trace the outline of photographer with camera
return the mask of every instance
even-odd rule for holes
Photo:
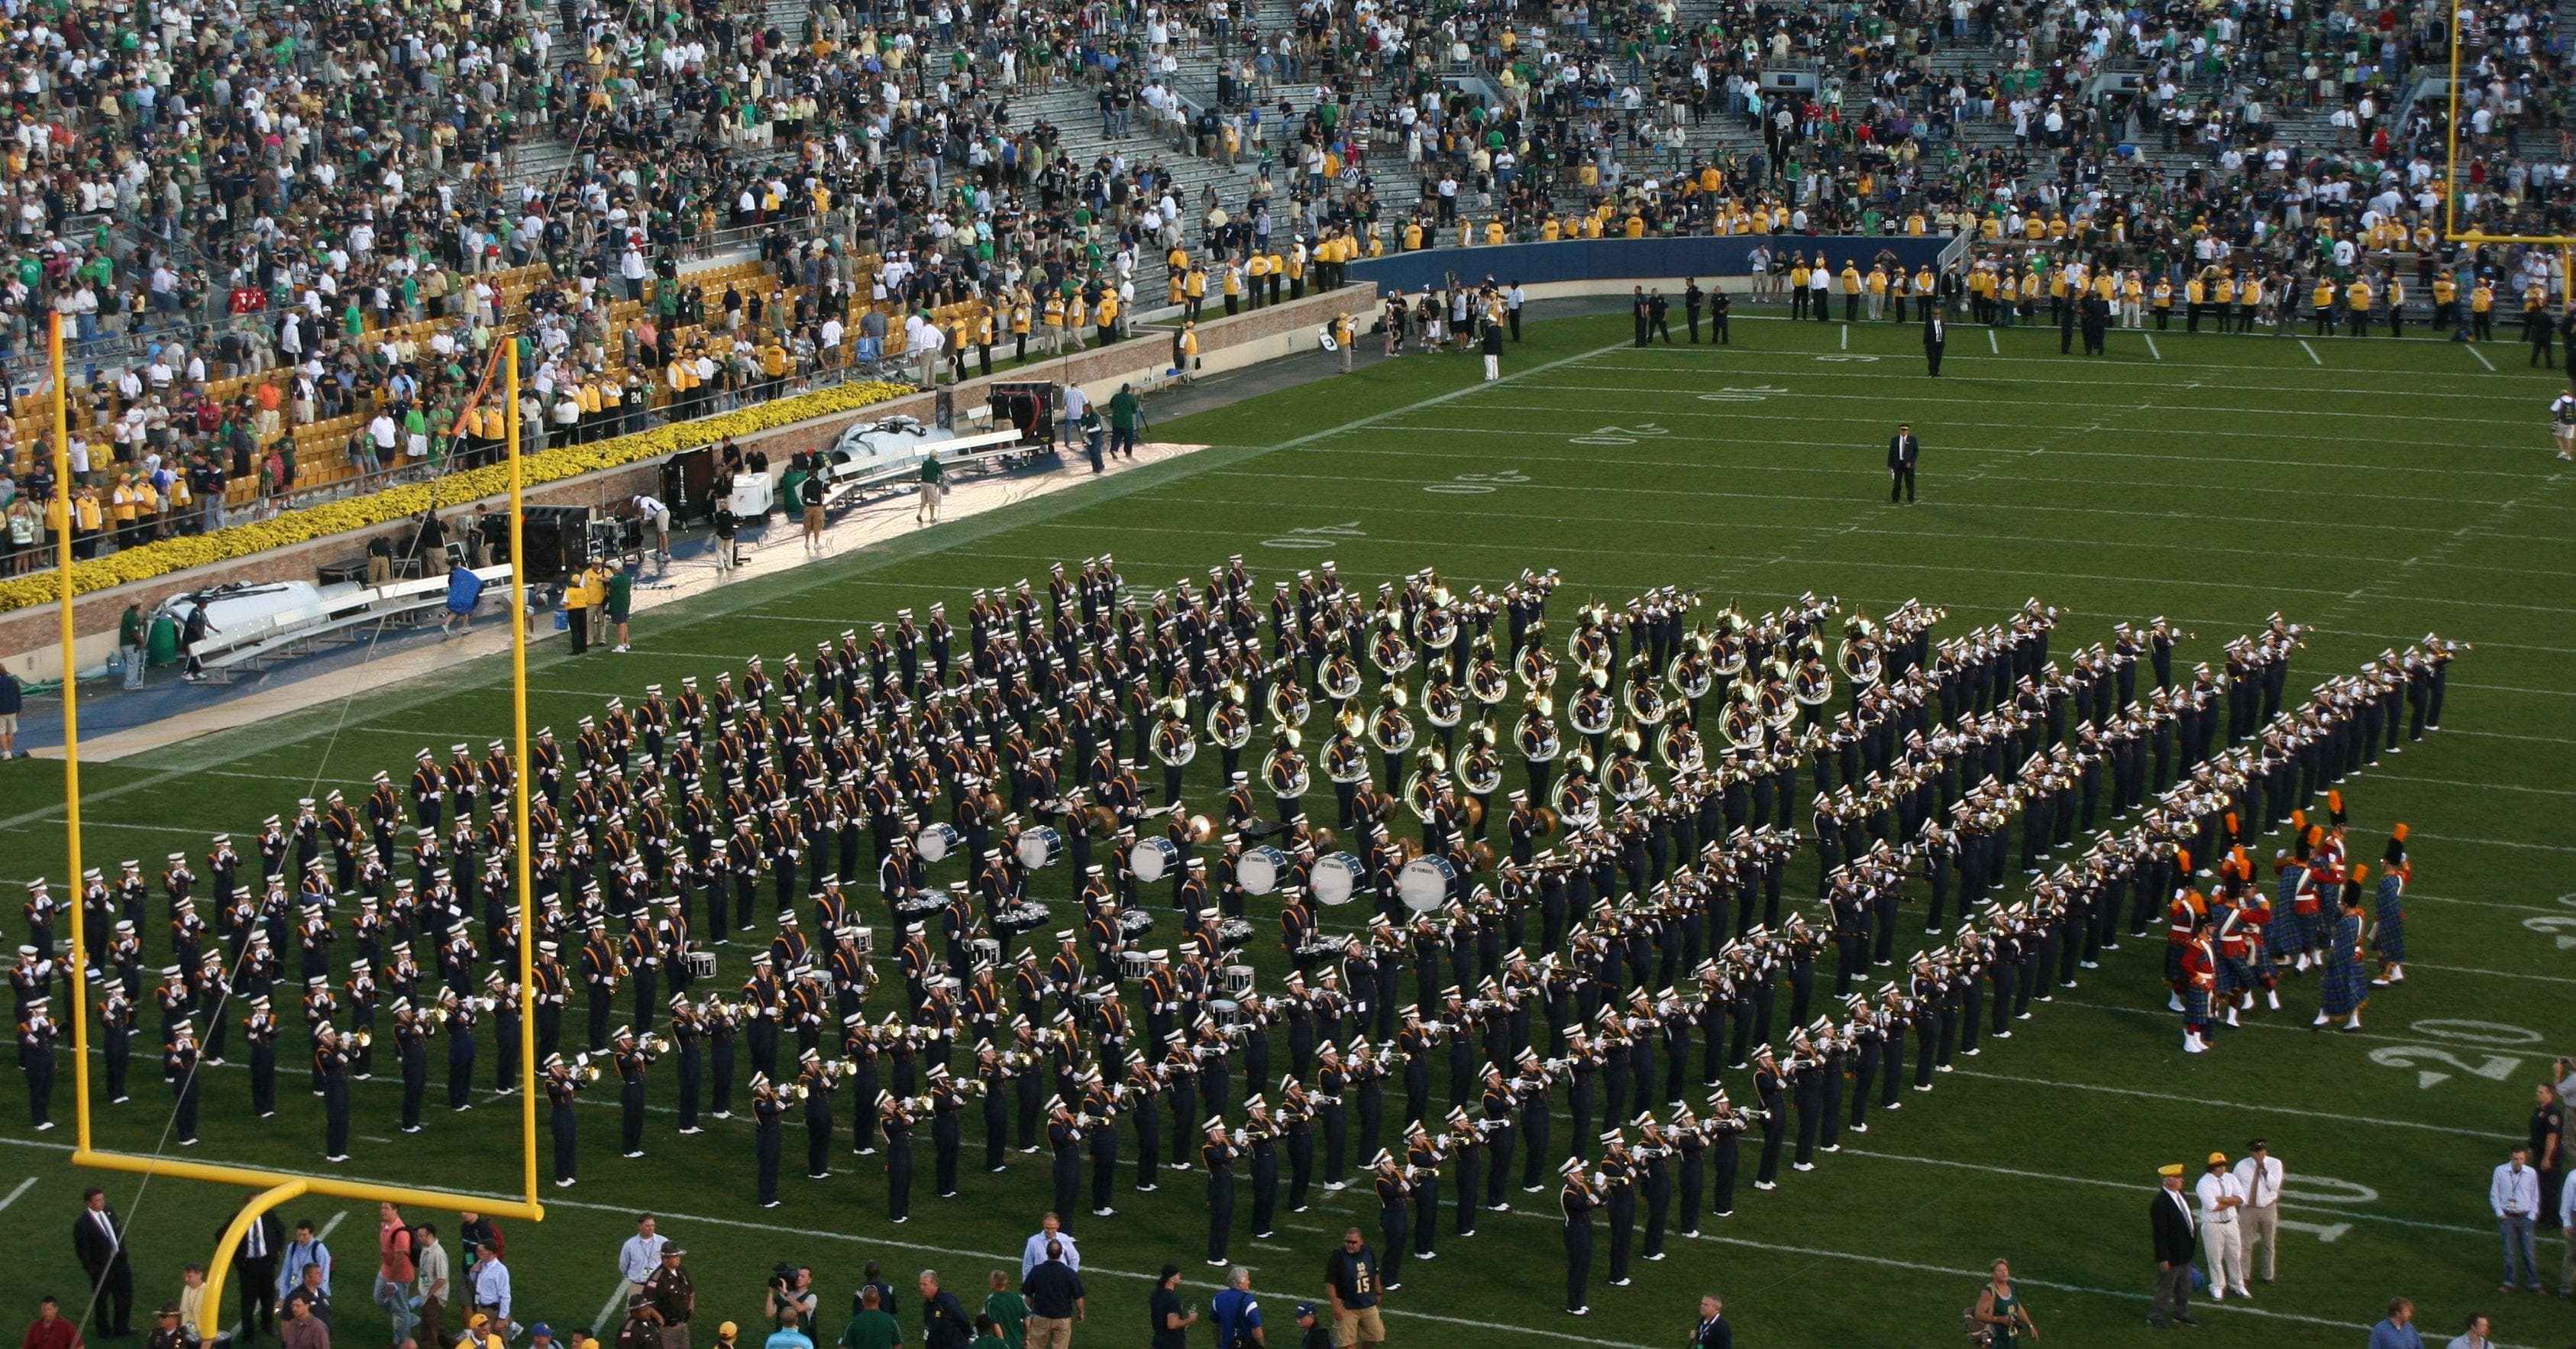
[[[811,1332],[816,1324],[817,1298],[812,1289],[813,1274],[810,1268],[782,1262],[775,1266],[768,1282],[764,1312],[765,1317],[783,1328]]]

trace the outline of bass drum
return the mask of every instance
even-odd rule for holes
[[[1246,892],[1253,895],[1269,895],[1277,889],[1282,879],[1290,873],[1290,858],[1281,849],[1267,845],[1246,849],[1237,864],[1237,879]]]
[[[1180,852],[1178,846],[1168,838],[1157,837],[1141,840],[1132,847],[1129,854],[1130,867],[1139,884],[1155,884],[1176,873],[1180,865]]]
[[[1062,835],[1053,826],[1031,826],[1018,837],[1016,848],[1018,859],[1024,867],[1032,871],[1046,869],[1063,859],[1064,847]]]
[[[1358,856],[1345,852],[1336,852],[1320,858],[1314,865],[1310,887],[1317,904],[1324,906],[1337,906],[1348,902],[1360,892],[1365,882],[1365,868]]]
[[[1426,854],[1410,860],[1399,872],[1397,880],[1398,894],[1408,909],[1417,913],[1432,912],[1447,904],[1459,872],[1446,856]]]
[[[964,837],[955,827],[944,823],[931,823],[920,828],[915,839],[918,853],[925,862],[936,864],[962,845]]]

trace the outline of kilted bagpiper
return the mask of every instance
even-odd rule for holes
[[[2339,912],[2318,955],[2321,965],[2321,1008],[2313,1025],[2321,1027],[2340,1017],[2342,1031],[2360,1030],[2359,1012],[2367,1000],[2368,981],[2362,962],[2362,920],[2360,898],[2357,889],[2347,888],[2342,892]]]
[[[2378,963],[2378,974],[2371,981],[2374,986],[2384,987],[2404,981],[2405,923],[2402,892],[2412,873],[2405,846],[2408,826],[2401,822],[2393,827],[2392,835],[2383,856],[2382,870],[2376,890],[2375,919],[2372,940]]]

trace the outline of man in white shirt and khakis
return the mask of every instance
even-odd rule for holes
[[[2250,1142],[2248,1155],[2236,1162],[2232,1175],[2245,1196],[2245,1205],[2239,1210],[2241,1259],[2249,1270],[2254,1266],[2254,1246],[2259,1242],[2262,1252],[2259,1280],[2268,1286],[2274,1283],[2276,1268],[2278,1209],[2285,1173],[2283,1164],[2269,1153],[2266,1141],[2258,1138]]]
[[[2213,1152],[2208,1158],[2206,1172],[2194,1188],[2199,1204],[2200,1233],[2206,1258],[2212,1301],[2223,1301],[2231,1287],[2241,1296],[2250,1297],[2244,1272],[2243,1225],[2238,1216],[2246,1201],[2246,1195],[2229,1168],[2229,1160],[2223,1152]]]

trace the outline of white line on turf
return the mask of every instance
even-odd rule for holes
[[[2576,796],[2576,790],[2556,789],[2501,782],[2475,782],[2442,778],[2406,776],[2400,781],[2434,786],[2471,788],[2479,790],[2498,790],[2557,796]]]
[[[2144,342],[2153,360],[2162,361],[2161,355],[2151,335],[2143,336]]]
[[[2000,350],[1999,343],[1994,330],[1989,327],[1988,332],[1990,352],[1999,354]]]
[[[2525,1135],[2421,1122],[2323,1112],[2284,1102],[2258,1105],[2205,1099],[2174,1092],[2154,1091],[1989,1072],[1962,1067],[1957,1070],[1961,1076],[1989,1080],[2148,1099],[2189,1106],[2295,1116],[2382,1127],[2398,1127],[2484,1139],[2521,1139]]]
[[[38,1177],[30,1176],[22,1181],[4,1198],[0,1198],[0,1210],[5,1210],[11,1206],[37,1183]]]
[[[2502,847],[2570,853],[2576,853],[2576,845],[2554,844],[2519,841],[2460,837],[2415,831],[2413,837],[2442,842],[2456,842],[2488,847]]]
[[[1900,401],[1906,407],[1944,404],[1994,408],[2000,405],[2057,406],[2035,400],[1962,397],[1953,398],[1895,394],[1803,391],[1786,395],[1799,400],[1881,404]],[[2120,428],[2152,431],[2159,435],[2183,434],[2234,437],[2257,436],[2269,440],[2349,441],[2350,436],[2244,428],[2182,431],[2165,423],[2149,428]],[[2235,416],[2292,415],[2308,420],[2319,418],[2383,418],[2379,413],[2309,408],[2214,407],[2202,410]],[[1764,400],[1738,399],[1738,410],[1714,414],[1742,420],[1776,420],[1808,423],[1848,421],[1870,423],[1880,420],[1875,414],[1835,415],[1798,414],[1768,415],[1742,410],[1742,404]],[[1697,398],[1697,389],[1637,389],[1633,387],[1552,383],[1527,386],[1534,391],[1555,391],[1684,394]],[[2010,424],[2017,429],[2033,431],[2097,429],[2106,419],[2100,410],[2080,411],[2086,422],[2020,420]],[[2502,419],[2439,415],[2393,414],[2384,418],[2455,425],[2478,424],[2502,426],[2512,424]],[[2000,429],[1991,423],[1969,423],[1981,429]]]
[[[2567,697],[2576,697],[2576,690],[2548,689],[2456,681],[2451,681],[2451,686],[2475,689],[2485,691],[2498,691],[2511,693]]]
[[[2495,372],[2496,368],[2490,360],[2480,351],[2475,343],[2463,343],[2467,350],[2490,372]]]
[[[2409,968],[2492,977],[2500,977],[2567,984],[2576,984],[2576,978],[2541,974],[2491,970],[2481,968],[2434,964],[2410,960],[2403,963]],[[2536,908],[2540,906],[2513,906]]]
[[[588,1327],[595,1336],[606,1322],[623,1307],[627,1292],[626,1282],[621,1275],[617,1280],[610,1294]]]
[[[2404,896],[2405,901],[2410,903],[2419,901],[2475,907],[2557,914],[2568,912],[2566,908],[2548,905],[2521,904],[2505,901],[2476,899],[2429,894],[2409,889]]]
[[[1840,349],[1847,351],[1849,347],[1850,327],[1847,323],[1840,326]]]
[[[2121,1190],[2143,1194],[2149,1187],[2136,1182],[2072,1176],[1939,1158],[1922,1157],[1860,1149],[1846,1144],[1840,1149],[1843,1155],[1980,1172],[2050,1182]],[[2496,1235],[2493,1228],[2434,1223],[2393,1216],[2286,1203],[2281,1206],[2287,1211],[2316,1213],[2340,1219],[2359,1219],[2490,1239]]]
[[[2299,345],[2315,365],[2323,366],[2322,359],[2315,350],[2305,339],[2299,339]]]

